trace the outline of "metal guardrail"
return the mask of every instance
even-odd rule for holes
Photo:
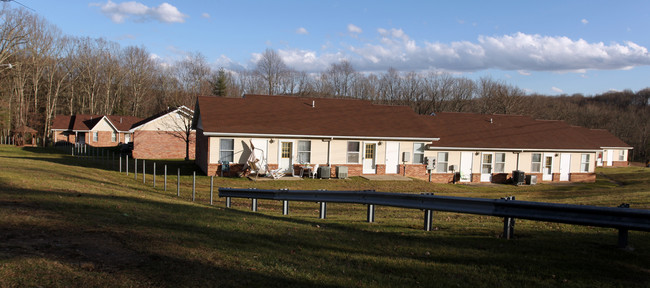
[[[511,197],[499,199],[492,199],[459,197],[365,191],[349,191],[271,190],[253,189],[219,188],[219,197],[226,197],[276,200],[285,201],[283,208],[283,214],[288,214],[288,201],[352,203],[369,205],[368,210],[368,222],[374,222],[374,205],[398,207],[425,210],[425,230],[430,223],[431,211],[440,211],[504,217],[504,238],[510,238],[514,231],[514,218],[523,219],[581,225],[614,228],[619,230],[619,246],[626,247],[628,240],[628,230],[650,231],[650,210],[636,209],[629,209],[629,205],[625,204],[618,207],[602,207],[582,205],[548,203],[542,202],[518,201]],[[326,218],[325,205],[321,205],[320,218]],[[230,198],[226,201],[230,205]]]

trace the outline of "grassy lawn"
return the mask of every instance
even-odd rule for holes
[[[650,170],[638,167],[601,169],[596,184],[542,184],[534,186],[488,185],[453,185],[433,184],[422,181],[396,182],[372,182],[356,177],[346,180],[317,180],[253,182],[245,179],[215,178],[214,206],[209,203],[210,178],[198,175],[196,202],[191,202],[193,164],[184,161],[147,161],[147,171],[153,171],[153,162],[157,164],[157,188],[152,187],[152,176],[148,174],[144,185],[140,173],[135,180],[131,162],[129,175],[115,171],[117,163],[76,158],[48,149],[23,149],[0,145],[0,287],[196,287],[207,286],[230,287],[518,287],[648,287],[650,280],[650,233],[630,231],[631,250],[616,249],[617,231],[612,229],[517,220],[514,240],[501,240],[502,218],[438,212],[434,216],[435,231],[424,232],[422,211],[377,206],[375,223],[365,223],[366,206],[346,204],[328,204],[328,219],[318,219],[318,204],[291,202],[289,216],[282,216],[280,202],[260,200],[258,212],[250,212],[250,199],[233,199],[233,208],[225,209],[225,200],[217,197],[216,187],[358,190],[372,189],[384,192],[433,192],[437,195],[494,198],[514,195],[519,200],[609,206],[630,203],[632,208],[650,209]],[[177,168],[181,168],[181,197],[176,196]],[[163,166],[168,165],[167,192],[163,188]]]

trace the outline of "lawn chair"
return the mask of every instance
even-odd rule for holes
[[[282,173],[283,168],[277,168],[279,169],[271,170],[269,171],[268,176],[276,180],[281,178],[285,176],[287,174],[283,172]]]
[[[309,172],[309,173],[308,177],[312,177],[310,178],[315,179],[317,175],[319,166],[319,164],[315,164],[313,168]]]

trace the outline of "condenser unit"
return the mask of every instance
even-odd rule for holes
[[[537,183],[537,175],[526,175],[526,184],[529,185],[536,185]]]
[[[337,166],[336,169],[337,178],[340,179],[344,179],[348,178],[348,167],[346,166]]]

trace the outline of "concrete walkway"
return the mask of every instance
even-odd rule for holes
[[[404,176],[393,174],[389,175],[364,175],[360,176],[361,178],[366,179],[372,181],[412,181],[413,179]]]

